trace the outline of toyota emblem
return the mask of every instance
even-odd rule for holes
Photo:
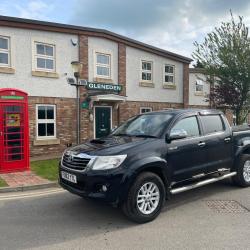
[[[68,161],[72,162],[74,160],[74,156],[71,154],[70,153],[68,160]]]

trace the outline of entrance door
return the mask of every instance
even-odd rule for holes
[[[111,130],[111,107],[95,107],[95,137],[98,138],[104,137],[110,134]]]
[[[18,104],[18,103],[13,104],[1,103],[0,106],[0,115],[1,119],[0,132],[0,156],[1,154],[0,161],[1,171],[5,172],[6,171],[11,171],[17,169],[27,168],[26,164],[27,164],[26,160],[25,149],[25,135],[24,133],[25,129],[24,125],[25,113],[25,107],[23,103]]]

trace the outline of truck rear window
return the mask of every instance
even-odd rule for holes
[[[200,117],[201,119],[204,131],[205,134],[209,134],[218,132],[226,130],[225,129],[225,128],[222,120],[220,115],[208,115],[206,116],[202,116]]]

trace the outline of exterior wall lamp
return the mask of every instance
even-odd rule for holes
[[[74,85],[76,86],[76,111],[77,115],[76,120],[77,120],[76,133],[76,140],[77,144],[80,144],[80,109],[80,92],[79,87],[81,86],[79,82],[80,74],[82,67],[82,63],[78,61],[72,61],[71,64],[74,75],[76,81]]]

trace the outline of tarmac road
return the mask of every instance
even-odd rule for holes
[[[167,202],[160,216],[153,222],[141,225],[128,221],[119,210],[102,204],[88,201],[62,190],[49,190],[43,194],[39,192],[26,193],[24,197],[0,195],[0,249],[99,249],[175,249],[250,249],[250,188],[243,189],[233,186],[229,181],[218,183],[177,195]],[[237,201],[229,203],[228,209],[223,208],[223,203],[219,203],[219,213],[216,209],[219,201]]]

